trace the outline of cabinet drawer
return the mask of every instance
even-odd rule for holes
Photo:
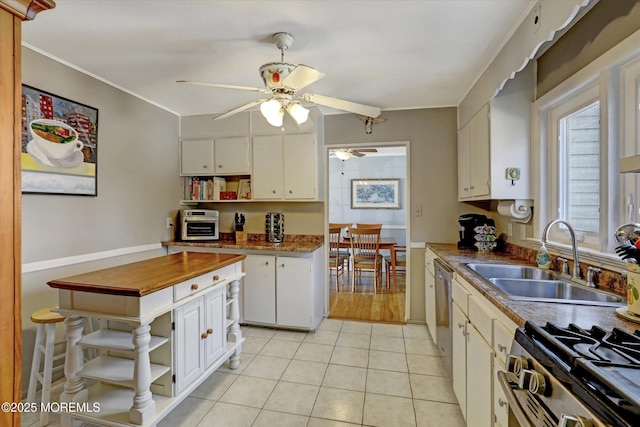
[[[493,319],[491,314],[486,307],[475,298],[472,296],[468,298],[469,312],[469,319],[471,322],[485,339],[488,343],[492,343],[492,325]]]
[[[222,268],[180,283],[174,286],[174,301],[178,301],[189,296],[197,293],[212,286],[225,282],[226,280],[235,275],[236,269],[236,265],[234,264]]]
[[[496,356],[504,365],[506,362],[506,357],[510,350],[512,341],[514,337],[515,331],[508,328],[501,322],[494,318],[493,323],[493,347],[496,352]]]
[[[463,312],[464,314],[468,316],[468,300],[469,292],[460,284],[459,284],[457,280],[452,280],[452,299],[456,302]]]

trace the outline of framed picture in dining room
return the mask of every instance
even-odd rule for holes
[[[400,209],[400,179],[392,178],[387,179],[351,179],[351,209]]]
[[[22,88],[21,164],[22,193],[55,194],[93,196],[97,196],[98,109],[24,84]]]

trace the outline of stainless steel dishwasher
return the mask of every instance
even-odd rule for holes
[[[452,311],[451,284],[453,276],[453,271],[438,259],[437,258],[434,262],[436,301],[436,333],[438,346],[445,365],[450,375],[452,374],[452,331],[451,327],[452,319]]]

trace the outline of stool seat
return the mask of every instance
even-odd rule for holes
[[[52,311],[52,308],[45,308],[35,311],[37,312],[32,313],[31,317],[31,321],[37,324],[42,324],[63,322],[66,318],[60,314],[56,312]]]

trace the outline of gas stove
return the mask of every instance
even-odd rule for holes
[[[615,328],[609,332],[596,326],[586,330],[572,324],[565,327],[559,327],[551,323],[541,326],[529,322],[517,330],[507,362],[507,372],[497,374],[507,394],[511,394],[509,401],[521,426],[626,426],[640,426],[640,329],[633,334]]]

